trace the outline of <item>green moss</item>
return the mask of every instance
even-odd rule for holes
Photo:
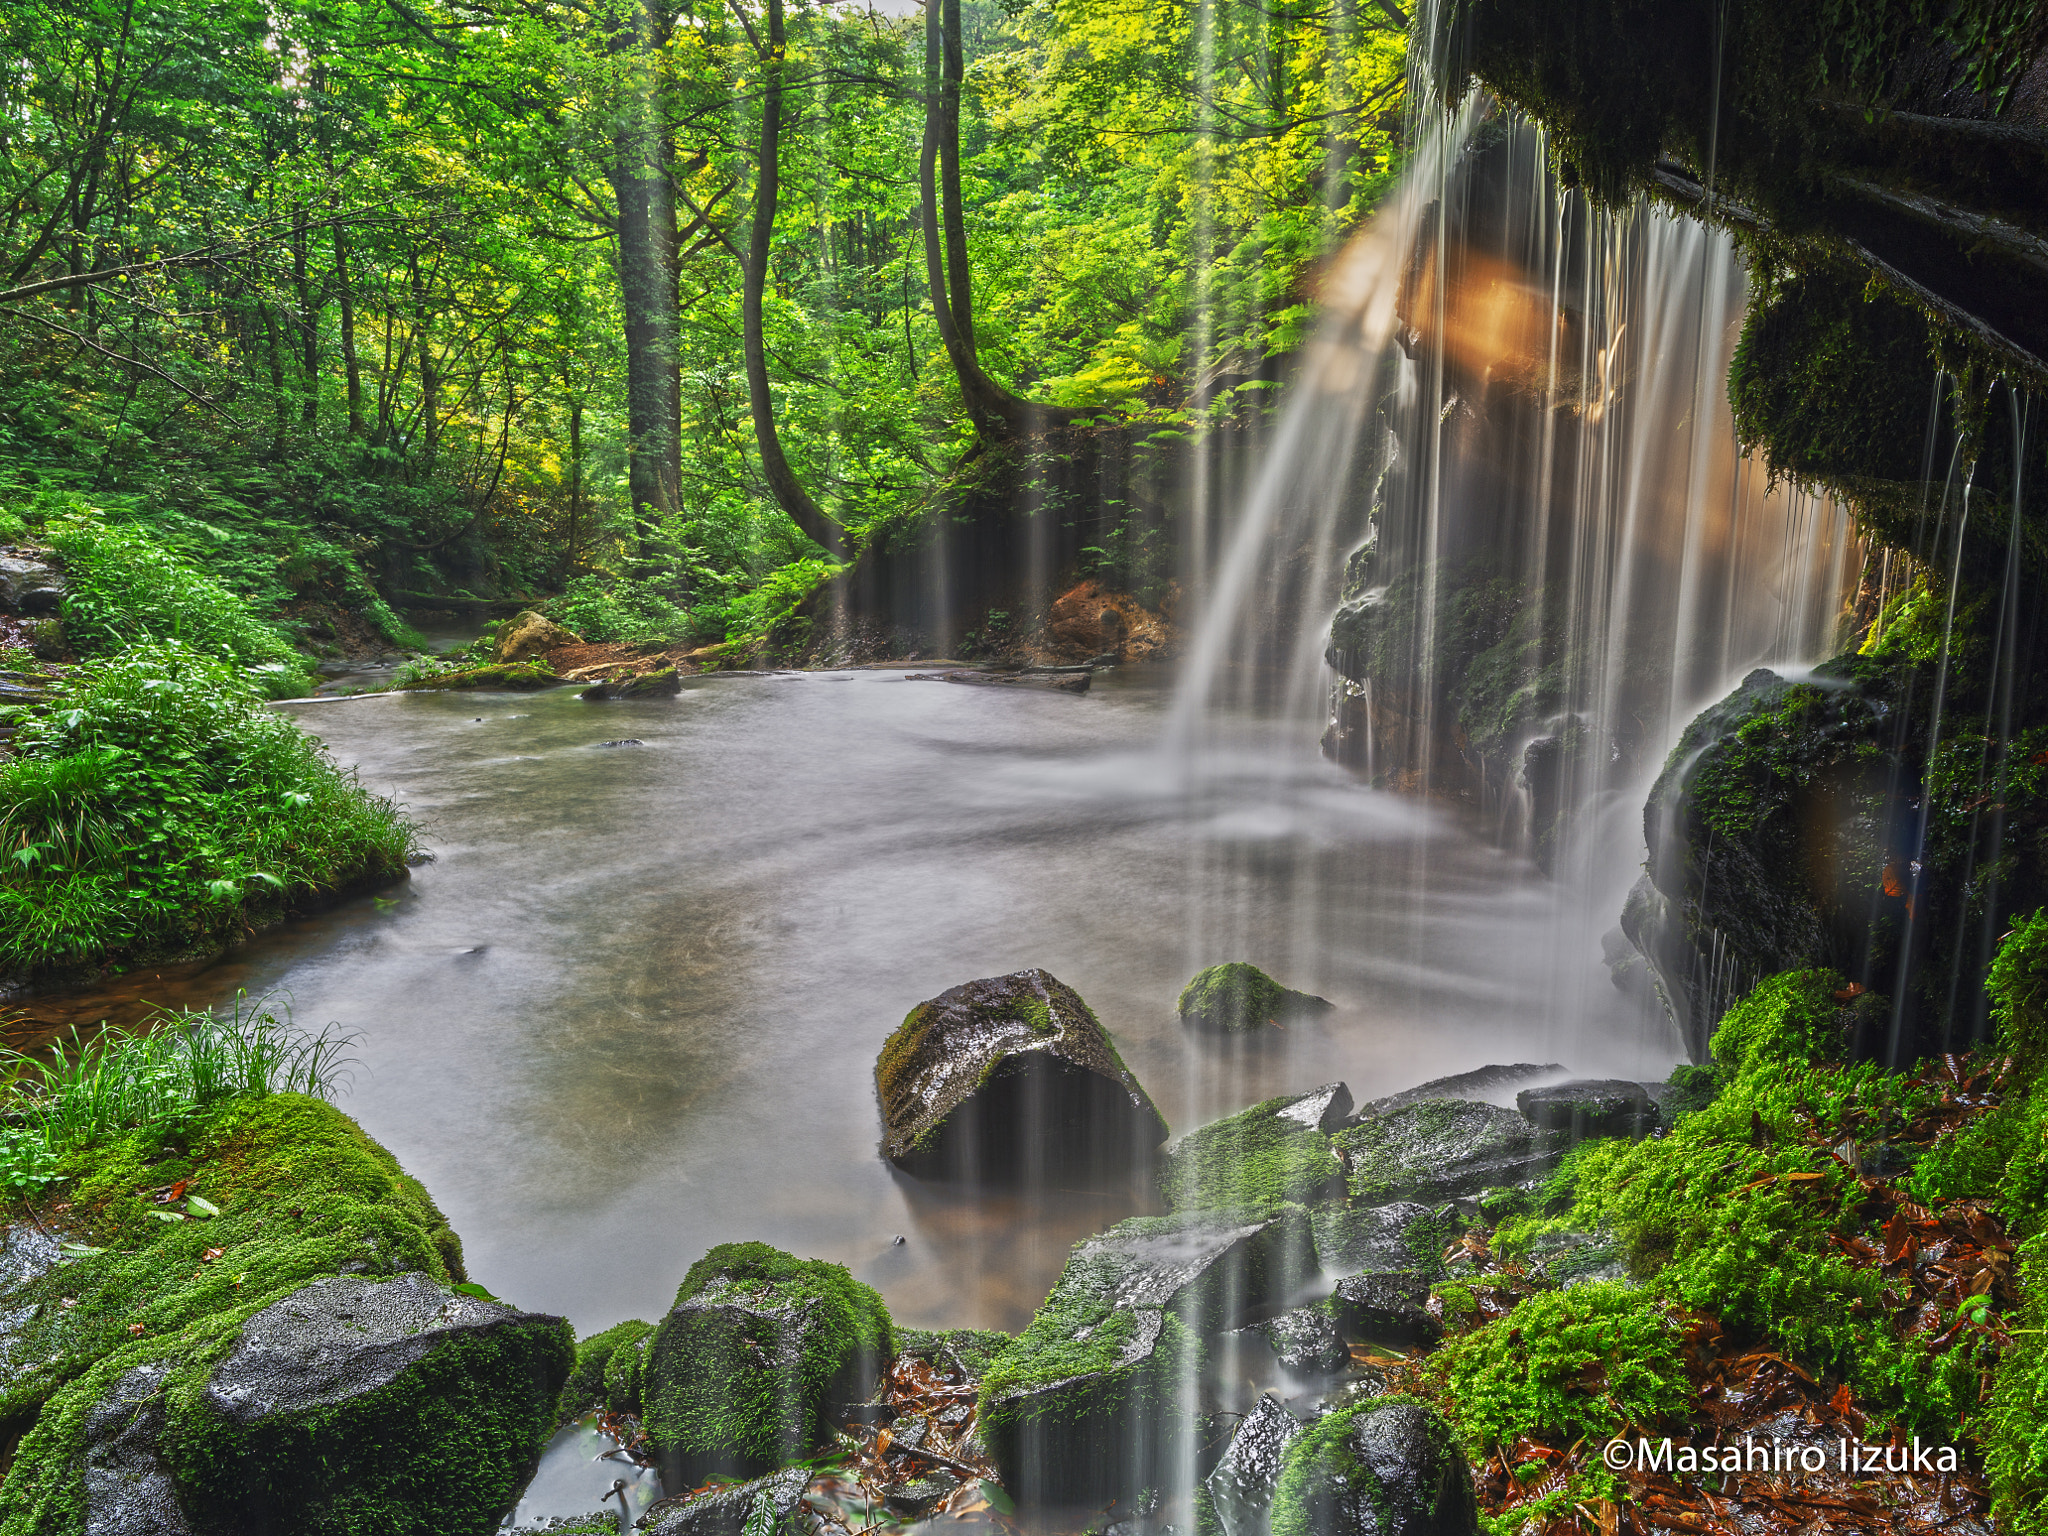
[[[880,1296],[838,1264],[798,1259],[764,1243],[720,1244],[692,1266],[648,1349],[642,1389],[648,1434],[662,1454],[687,1468],[753,1474],[768,1471],[831,1441],[826,1416],[841,1393],[866,1394],[874,1373],[896,1352],[892,1324]]]
[[[1683,1364],[1681,1335],[1664,1302],[1648,1293],[1607,1281],[1529,1296],[1510,1313],[1446,1343],[1430,1365],[1442,1381],[1451,1415],[1472,1449],[1490,1451],[1513,1443],[1520,1435],[1601,1438],[1626,1425],[1647,1426],[1685,1413],[1692,1405],[1692,1391]]]
[[[409,691],[427,691],[495,689],[525,691],[549,687],[561,681],[544,659],[537,658],[525,662],[487,665],[408,678],[397,682],[396,688]]]
[[[956,1362],[976,1381],[985,1376],[991,1362],[1012,1344],[1013,1336],[996,1330],[966,1329],[935,1331],[900,1327],[895,1330],[899,1356],[918,1358],[939,1363]]]
[[[654,1324],[629,1319],[577,1343],[574,1363],[558,1403],[557,1417],[564,1422],[598,1407],[638,1411],[638,1366],[644,1355],[645,1340],[654,1332]]]
[[[1275,1111],[1294,1100],[1284,1097],[1270,1100],[1188,1134],[1167,1156],[1159,1182],[1168,1207],[1175,1212],[1224,1211],[1251,1216],[1265,1216],[1287,1203],[1307,1204],[1344,1196],[1344,1174],[1326,1135],[1317,1128],[1279,1117]]]
[[[1846,986],[1845,980],[1831,970],[1789,972],[1766,979],[1727,1012],[1712,1039],[1716,1064],[1737,1074],[1765,1065],[1809,1066],[1840,1057],[1842,1044],[1839,1033],[1841,1011],[1833,996]]]
[[[1246,962],[1230,962],[1203,969],[1185,986],[1176,1004],[1181,1020],[1232,1033],[1253,1033],[1279,1023],[1290,1011],[1309,999],[1284,987],[1260,969]]]
[[[1270,1528],[1273,1536],[1318,1536],[1333,1524],[1322,1505],[1331,1489],[1342,1488],[1348,1496],[1360,1493],[1379,1515],[1373,1529],[1398,1530],[1390,1493],[1352,1451],[1349,1438],[1355,1420],[1396,1405],[1409,1404],[1427,1409],[1447,1455],[1460,1455],[1450,1427],[1442,1422],[1434,1406],[1402,1395],[1378,1398],[1324,1415],[1288,1444],[1271,1504]],[[1428,1469],[1416,1467],[1413,1474],[1428,1482]],[[1447,1517],[1441,1528],[1455,1529]]]

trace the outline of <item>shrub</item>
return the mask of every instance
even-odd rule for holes
[[[132,642],[177,639],[201,654],[251,670],[270,697],[290,697],[307,693],[311,682],[296,654],[281,636],[258,620],[247,603],[200,569],[175,555],[140,528],[74,515],[52,523],[49,539],[65,562],[69,592],[65,608],[66,636],[83,655],[111,655]]]
[[[0,767],[0,969],[31,970],[124,955],[138,957],[213,951],[295,899],[348,882],[400,876],[417,850],[414,830],[391,801],[369,793],[292,723],[265,707],[248,675],[174,640],[135,646],[111,660],[82,665],[66,677],[53,702],[17,735],[18,758]]]

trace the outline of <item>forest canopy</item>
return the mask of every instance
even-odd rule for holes
[[[395,606],[561,591],[591,638],[721,637],[759,626],[890,525],[918,518],[977,443],[1057,425],[1155,429],[1253,411],[1308,322],[1318,261],[1382,196],[1399,163],[1406,16],[1385,0],[932,0],[932,11],[776,0],[223,0],[18,0],[0,12],[8,69],[0,122],[0,544],[60,516],[142,523],[177,555],[200,561],[288,636],[306,603],[340,602],[399,638]]]

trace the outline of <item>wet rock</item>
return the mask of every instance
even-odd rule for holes
[[[1506,1101],[1522,1088],[1542,1079],[1565,1077],[1566,1069],[1558,1064],[1492,1064],[1470,1071],[1429,1081],[1410,1089],[1372,1101],[1364,1106],[1361,1115],[1380,1115],[1405,1105],[1428,1099],[1460,1099],[1488,1102]]]
[[[121,1375],[87,1414],[83,1435],[84,1529],[86,1536],[191,1536],[192,1529],[179,1502],[176,1482],[158,1452],[166,1420],[162,1388],[169,1367],[155,1363],[134,1368]]]
[[[1466,1462],[1447,1424],[1435,1411],[1414,1403],[1366,1403],[1326,1415],[1289,1444],[1272,1504],[1272,1526],[1307,1536],[1477,1536],[1477,1507]]]
[[[1394,1202],[1377,1208],[1333,1207],[1313,1210],[1311,1220],[1318,1264],[1326,1274],[1342,1277],[1358,1273],[1433,1269],[1438,1255],[1433,1233],[1422,1229],[1432,1218],[1431,1208],[1414,1202]]]
[[[1263,1397],[1243,1420],[1224,1455],[1204,1483],[1215,1515],[1227,1536],[1265,1536],[1271,1504],[1287,1448],[1302,1433],[1302,1423],[1270,1397]]]
[[[1465,1100],[1429,1099],[1404,1104],[1385,1113],[1367,1116],[1334,1139],[1350,1170],[1350,1193],[1362,1204],[1414,1199],[1432,1204],[1539,1177],[1554,1167],[1569,1138],[1539,1130],[1517,1111]]]
[[[1290,1299],[1312,1260],[1306,1222],[1297,1211],[1273,1219],[1238,1224],[1211,1217],[1132,1218],[1077,1246],[1058,1283],[1023,1335],[990,1365],[980,1397],[980,1428],[1005,1486],[1021,1502],[1040,1505],[1097,1504],[1155,1486],[1163,1461],[1189,1445],[1195,1406],[1182,1388],[1198,1372],[1206,1336],[1241,1325]]]
[[[1324,1122],[1341,1123],[1349,1108],[1350,1096],[1343,1084],[1331,1084],[1309,1095],[1273,1099],[1189,1133],[1171,1148],[1161,1173],[1160,1186],[1169,1207],[1177,1211],[1225,1211],[1257,1216],[1271,1213],[1284,1203],[1304,1204],[1341,1199],[1345,1191],[1344,1171],[1323,1128]]]
[[[1184,1025],[1230,1035],[1259,1034],[1270,1028],[1282,1027],[1330,1010],[1332,1005],[1320,997],[1287,989],[1257,967],[1245,962],[1229,962],[1205,968],[1189,981],[1178,999],[1177,1010]]]
[[[179,1427],[176,1452],[181,1500],[195,1527],[218,1532],[288,1532],[359,1527],[402,1532],[466,1528],[457,1509],[419,1504],[419,1490],[440,1485],[460,1459],[464,1506],[508,1513],[537,1466],[574,1353],[567,1322],[461,1294],[419,1273],[383,1280],[344,1275],[314,1281],[249,1317]],[[392,1511],[405,1506],[417,1516],[394,1524]]]
[[[1402,1344],[1433,1343],[1440,1334],[1440,1325],[1426,1310],[1431,1285],[1429,1274],[1418,1271],[1362,1273],[1339,1280],[1329,1300],[1339,1333],[1348,1341]]]
[[[583,644],[581,638],[568,629],[531,610],[525,610],[516,615],[500,629],[493,660],[502,665],[526,661],[562,646]]]
[[[619,1514],[606,1510],[573,1517],[553,1517],[509,1528],[504,1536],[618,1536],[620,1529]]]
[[[1330,1376],[1340,1373],[1349,1363],[1349,1353],[1339,1335],[1335,1317],[1329,1305],[1321,1304],[1289,1310],[1245,1330],[1257,1334],[1267,1342],[1282,1368],[1294,1376]]]
[[[795,1258],[763,1243],[716,1246],[692,1267],[647,1349],[641,1384],[645,1426],[667,1488],[692,1488],[714,1474],[757,1476],[831,1445],[831,1411],[865,1398],[894,1350],[890,1320],[880,1297],[838,1265]]]
[[[436,674],[394,684],[395,689],[402,691],[462,691],[483,690],[530,691],[554,686],[561,681],[542,661],[525,663],[493,664]]]
[[[883,1502],[890,1512],[903,1519],[914,1520],[924,1518],[962,1485],[963,1479],[955,1474],[941,1470],[888,1486],[884,1491]]]
[[[54,566],[42,560],[18,554],[0,555],[0,611],[27,616],[52,614],[58,611],[66,595],[66,584],[63,576]]]
[[[790,1468],[738,1484],[693,1492],[658,1502],[643,1515],[634,1530],[652,1536],[741,1536],[751,1519],[760,1518],[760,1528],[783,1536],[786,1522],[798,1512],[811,1476],[809,1469]]]
[[[680,693],[681,679],[677,669],[673,666],[655,671],[604,680],[584,689],[579,697],[586,700],[607,700],[672,697]]]
[[[1567,1133],[1573,1141],[1604,1137],[1644,1137],[1657,1127],[1658,1108],[1641,1084],[1622,1080],[1573,1080],[1561,1084],[1522,1090],[1517,1096],[1517,1108],[1540,1130]]]
[[[985,1372],[989,1363],[1013,1342],[1012,1336],[995,1330],[967,1329],[938,1331],[898,1328],[896,1333],[898,1356],[924,1359],[939,1367],[956,1366],[970,1378],[978,1380]]]
[[[1150,1166],[1168,1128],[1082,998],[1047,973],[1036,968],[960,985],[914,1008],[884,1046],[875,1071],[884,1124],[883,1154],[899,1167],[921,1177],[1007,1182],[1036,1181],[1066,1185],[1118,1184]]]
[[[600,742],[595,745],[600,748],[619,748],[643,746],[644,742],[639,739],[616,739]]]

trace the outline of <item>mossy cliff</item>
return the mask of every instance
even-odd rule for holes
[[[537,1459],[573,1349],[567,1324],[462,1294],[461,1246],[423,1188],[347,1117],[319,1100],[283,1093],[233,1101],[176,1126],[138,1132],[69,1155],[49,1195],[9,1208],[8,1371],[0,1401],[13,1456],[0,1496],[0,1530],[11,1536],[58,1536],[110,1518],[108,1469],[124,1468],[183,1507],[198,1531],[489,1531],[511,1506]],[[317,1353],[345,1346],[303,1328],[360,1306],[365,1316],[405,1312],[412,1340],[351,1388],[269,1383],[256,1336],[282,1328]],[[131,1434],[107,1418],[107,1406],[133,1401]]]

